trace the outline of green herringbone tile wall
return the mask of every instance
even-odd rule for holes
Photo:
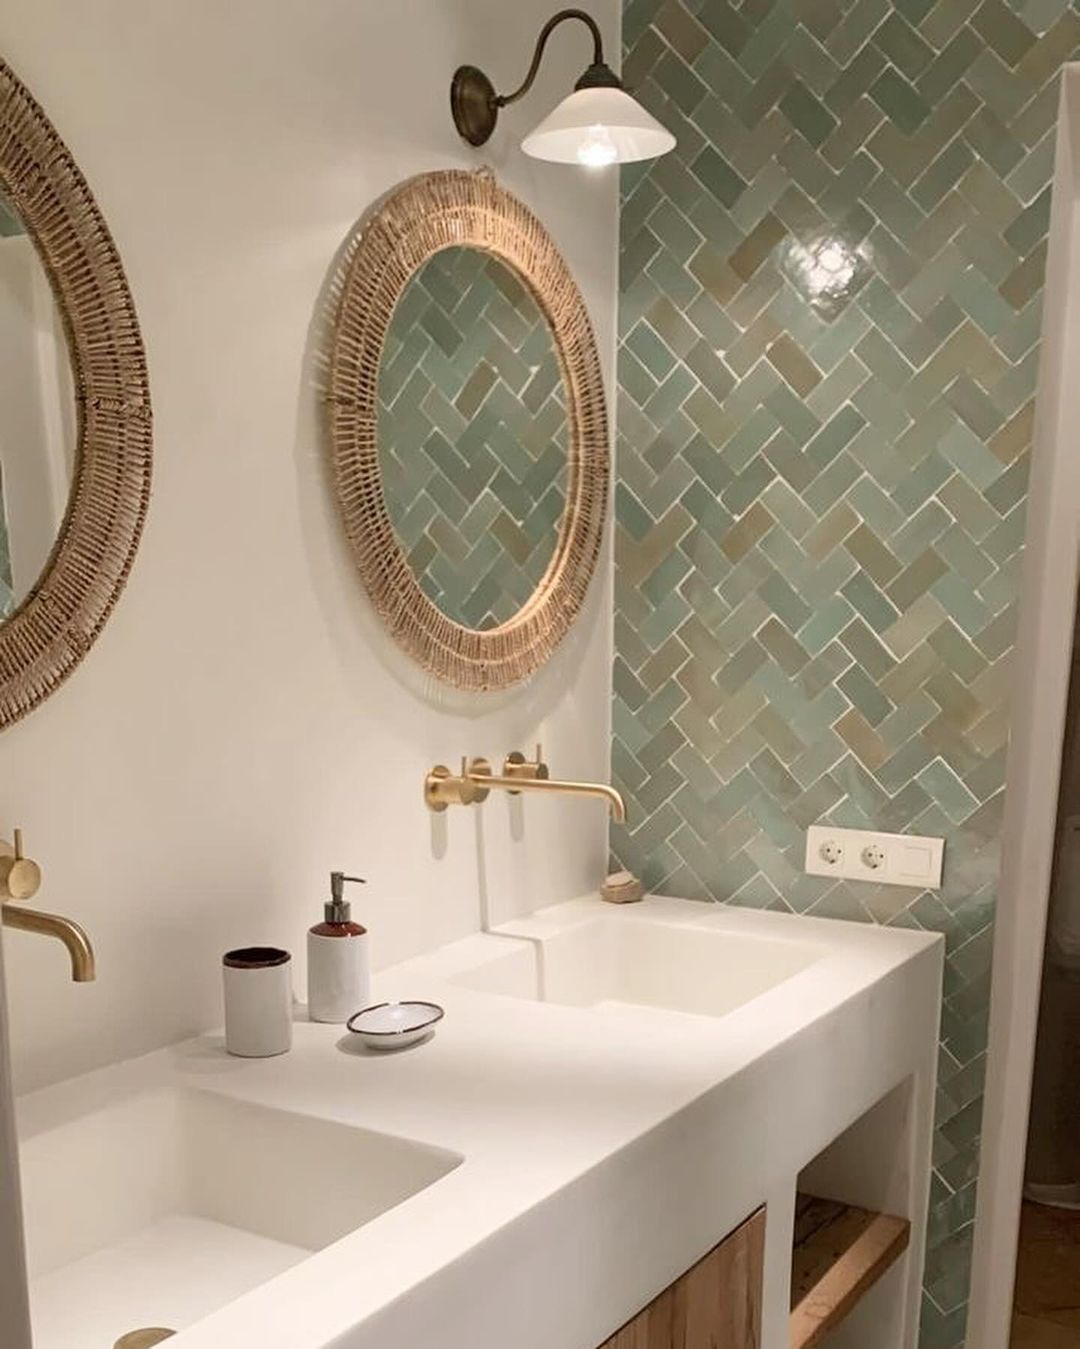
[[[387,508],[423,590],[449,617],[474,629],[492,627],[512,617],[529,600],[552,557],[564,504],[566,465],[566,421],[561,373],[549,326],[534,298],[505,264],[475,249],[452,247],[435,254],[410,280],[395,311],[385,345],[379,384],[380,456]]]
[[[1014,631],[1060,66],[1080,49],[1080,16],[1060,0],[744,0],[629,0],[624,10],[625,78],[677,137],[676,153],[624,176],[619,380],[613,774],[629,800],[633,827],[615,833],[616,856],[657,890],[712,900],[939,930],[948,940],[935,1165],[924,1308],[924,1342],[936,1348],[962,1343],[969,1278],[1007,719],[1007,664]],[[818,820],[946,836],[946,881],[939,892],[833,883],[801,874],[805,827]]]

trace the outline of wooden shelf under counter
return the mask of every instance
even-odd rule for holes
[[[910,1238],[910,1222],[906,1219],[800,1193],[796,1205],[791,1294],[790,1349],[810,1349],[841,1321],[905,1251]]]

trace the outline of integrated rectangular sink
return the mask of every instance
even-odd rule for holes
[[[607,1007],[629,1004],[720,1017],[793,978],[823,957],[823,948],[816,944],[709,928],[706,924],[673,923],[615,912],[528,939],[533,947],[530,959],[523,949],[523,941],[470,970],[455,974],[450,981],[476,990],[569,1005]],[[530,930],[523,924],[519,931],[504,929],[506,935],[522,935]]]
[[[165,1088],[134,1094],[24,1138],[20,1151],[35,1349],[110,1349],[120,1335],[143,1325],[181,1329],[330,1244],[440,1179],[460,1163],[460,1155],[400,1138],[258,1105],[211,1091]]]

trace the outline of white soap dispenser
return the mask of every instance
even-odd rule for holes
[[[365,883],[363,879],[335,871],[330,874],[331,898],[325,905],[325,920],[309,929],[307,942],[308,968],[308,1011],[312,1021],[343,1025],[353,1013],[371,1004],[368,934],[364,927],[351,921],[350,906],[343,898],[345,882]]]

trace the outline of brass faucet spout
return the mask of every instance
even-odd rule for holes
[[[480,773],[468,773],[468,780],[477,786],[502,789],[512,792],[545,792],[549,793],[593,796],[603,799],[608,803],[612,820],[619,824],[625,822],[626,814],[623,798],[616,788],[604,783],[565,781],[547,778],[527,778],[496,776]]]
[[[4,925],[20,930],[52,937],[62,942],[71,958],[72,978],[75,982],[89,982],[96,978],[95,957],[92,945],[84,929],[77,923],[63,916],[5,903],[0,908],[0,916]]]

